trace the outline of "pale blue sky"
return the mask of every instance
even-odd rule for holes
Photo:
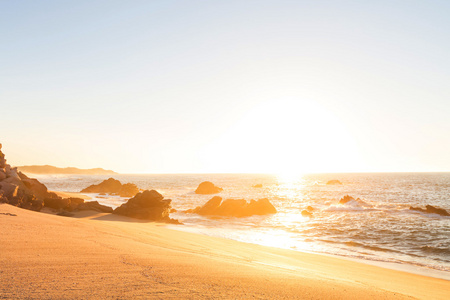
[[[102,167],[124,172],[288,172],[391,171],[450,171],[450,2],[446,1],[0,1],[0,97],[2,121],[0,139],[10,164],[50,164],[59,166]]]

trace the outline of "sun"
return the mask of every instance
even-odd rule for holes
[[[294,184],[300,181],[304,174],[297,171],[295,170],[287,169],[283,171],[275,174],[279,183],[282,184],[289,185]]]
[[[282,99],[260,103],[222,134],[208,143],[202,157],[205,165],[215,165],[217,169],[228,171],[276,174],[285,179],[291,181],[296,179],[305,173],[341,171],[356,159],[356,149],[355,142],[337,117],[313,101],[298,99]]]

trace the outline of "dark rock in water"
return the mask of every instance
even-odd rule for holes
[[[357,201],[354,198],[348,195],[345,196],[339,200],[339,204],[344,204],[350,201]]]
[[[257,184],[252,186],[254,187],[252,188],[261,188],[264,186],[261,184]]]
[[[312,213],[310,211],[306,210],[302,210],[301,215],[305,217],[312,217]]]
[[[229,199],[222,201],[221,197],[216,196],[211,199],[204,205],[200,207],[186,211],[186,212],[190,213],[194,213],[202,215],[232,216],[233,217],[246,217],[254,215],[260,215],[273,214],[277,212],[274,206],[270,203],[267,198],[257,200],[259,201],[252,200],[248,202],[242,199]]]
[[[435,207],[430,205],[426,205],[426,211],[430,213],[433,213],[438,214],[444,216],[450,216],[450,213],[448,212],[444,209]]]
[[[421,208],[417,207],[412,207],[412,205],[409,209],[411,210],[420,211],[420,212],[436,214],[443,216],[450,216],[450,213],[448,212],[444,209],[435,207],[430,205],[426,205],[426,209]]]
[[[306,210],[309,211],[314,211],[314,208],[311,206],[307,206]]]
[[[327,185],[342,185],[342,183],[338,180],[331,180],[327,182]]]
[[[81,193],[100,193],[105,194],[105,193],[118,195],[122,197],[132,197],[136,195],[139,191],[138,187],[134,184],[128,183],[122,185],[120,181],[113,178],[108,178],[110,179],[105,180],[99,184],[90,186],[82,190]]]
[[[161,194],[154,190],[146,190],[140,193],[139,193],[122,205],[114,210],[114,214],[122,215],[134,218],[147,220],[152,221],[156,221],[179,224],[178,220],[171,219],[169,215],[171,207],[171,200],[169,199],[165,200]]]
[[[91,210],[99,212],[109,213],[113,213],[113,209],[111,207],[99,204],[98,201],[88,201],[90,202],[85,202],[80,204],[77,206],[77,210],[81,211],[86,210]]]
[[[195,191],[196,194],[215,194],[221,192],[223,189],[214,185],[212,182],[206,181],[204,182],[202,182]]]

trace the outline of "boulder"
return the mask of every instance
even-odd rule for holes
[[[0,190],[1,192],[0,201],[6,203],[23,208],[39,211],[43,205],[43,199],[50,196],[48,193],[47,188],[36,179],[29,178],[24,174],[18,171],[17,168],[13,167],[6,163],[5,155],[2,153],[0,145]]]
[[[113,209],[111,207],[99,204],[98,201],[88,201],[90,202],[85,202],[80,204],[77,206],[77,210],[81,211],[86,210],[91,210],[99,212],[109,213],[113,213]]]
[[[81,193],[103,193],[114,194],[118,195],[122,197],[132,197],[138,193],[140,189],[136,185],[131,183],[127,183],[122,185],[120,181],[113,178],[108,178],[110,179],[105,180],[99,184],[90,186],[82,190]]]
[[[342,185],[342,183],[338,180],[331,180],[327,182],[327,185]]]
[[[26,179],[22,179],[22,181],[27,188],[39,199],[43,199],[48,196],[48,191],[46,186],[38,181],[37,179],[32,178],[28,178]]]
[[[205,205],[186,211],[188,213],[194,213],[202,215],[214,215],[221,216],[242,217],[246,217],[254,215],[260,215],[273,214],[277,212],[275,208],[268,199],[251,200],[250,203],[242,199],[227,199],[222,202],[222,198],[217,196],[209,200]]]
[[[421,208],[417,207],[412,207],[412,205],[409,209],[411,210],[420,211],[420,212],[436,214],[443,216],[450,216],[450,213],[448,212],[444,209],[435,207],[430,205],[426,205],[426,209]]]
[[[11,183],[3,181],[1,182],[0,183],[0,188],[3,192],[3,196],[9,199],[15,197],[17,197],[18,193],[18,189],[19,189],[18,185]]]
[[[212,182],[206,181],[201,183],[200,184],[195,191],[196,194],[215,194],[221,192],[223,189],[214,185]]]
[[[114,214],[116,214],[134,218],[152,221],[157,221],[170,223],[174,223],[179,224],[178,220],[171,219],[169,215],[171,207],[171,199],[165,199],[161,194],[154,190],[146,190],[137,194],[119,207],[114,210]]]
[[[311,206],[307,206],[306,210],[312,212],[310,211],[314,211],[314,208]]]
[[[261,184],[257,184],[253,185],[253,188],[261,188],[264,186]]]

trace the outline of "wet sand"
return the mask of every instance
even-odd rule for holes
[[[100,214],[93,212],[77,212],[75,219],[25,210],[0,203],[0,298],[63,299],[81,299],[101,298],[124,299],[283,299],[449,299],[450,281],[403,272],[327,256],[267,247],[168,229],[162,224],[145,222],[109,214]]]

